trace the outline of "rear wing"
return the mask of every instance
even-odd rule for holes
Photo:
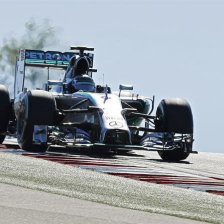
[[[66,69],[69,64],[70,59],[71,59],[73,56],[81,54],[78,52],[67,52],[49,51],[45,51],[47,52],[36,50],[25,50],[25,66],[36,67],[48,67]],[[94,67],[93,66],[93,56],[95,56],[91,53],[84,53],[84,55],[91,59],[90,68]]]
[[[66,70],[69,64],[71,58],[76,55],[80,55],[80,52],[70,52],[48,51],[34,50],[24,49],[20,49],[19,55],[16,60],[15,76],[14,91],[14,97],[19,93],[23,91],[24,88],[25,70],[26,67],[47,68],[48,70],[51,69],[49,68]],[[97,71],[93,68],[93,62],[94,54],[90,53],[84,53],[82,52],[84,56],[87,56],[90,60],[90,66],[89,73]],[[81,49],[75,48],[79,50]],[[84,49],[87,50],[89,49]]]

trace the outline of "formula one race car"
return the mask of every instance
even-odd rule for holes
[[[156,116],[151,116],[154,109],[154,97],[151,99],[137,95],[132,92],[133,88],[131,85],[120,85],[119,92],[115,93],[107,86],[95,85],[91,74],[97,70],[93,68],[93,62],[94,54],[85,52],[93,51],[93,48],[85,47],[71,47],[72,51],[63,53],[54,51],[25,50],[21,49],[17,58],[14,89],[14,99],[10,100],[8,91],[5,86],[0,85],[0,143],[2,143],[6,135],[16,136],[20,147],[27,151],[43,152],[53,145],[57,145],[81,149],[86,148],[102,150],[145,150],[158,151],[160,157],[164,160],[178,161],[186,159],[190,153],[197,153],[192,150],[193,138],[193,119],[190,106],[186,100],[177,98],[169,99],[163,99],[158,106],[156,112]],[[29,90],[24,86],[26,76],[25,72],[27,67],[43,68],[47,69],[47,81],[41,89]],[[50,80],[49,75],[51,69],[58,69],[65,70],[63,81]]]

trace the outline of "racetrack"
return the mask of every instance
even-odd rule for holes
[[[14,147],[8,147],[2,146],[0,157],[1,170],[0,173],[0,182],[44,191],[81,199],[93,201],[120,207],[169,215],[216,223],[224,223],[224,197],[222,196],[224,191],[224,166],[223,168],[224,155],[220,154],[204,153],[197,155],[191,155],[185,162],[177,163],[168,163],[162,162],[156,154],[151,152],[135,151],[122,155],[117,155],[107,154],[103,156],[99,154],[87,152],[83,153],[77,152],[72,153],[54,151],[44,154],[36,154],[28,153]],[[99,172],[109,173],[113,175],[106,175]]]
[[[115,207],[103,204],[63,196],[19,187],[5,184],[0,184],[1,199],[0,206],[1,211],[0,214],[1,223],[8,224],[15,223],[19,224],[30,223],[34,224],[36,223],[47,224],[52,223],[57,224],[61,223],[72,224],[76,223],[77,224],[89,223],[94,224],[134,224],[139,223],[146,224],[150,223],[157,224],[164,224],[165,221],[168,224],[200,224],[201,222],[176,217],[128,209]]]

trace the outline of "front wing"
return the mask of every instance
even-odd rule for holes
[[[166,150],[167,151],[171,151],[175,149],[177,147],[164,147],[160,145],[153,145],[152,147],[148,147],[139,145],[116,145],[112,144],[94,143],[75,143],[77,144],[68,145],[70,144],[64,146],[67,148],[83,149],[100,150],[112,150],[110,151],[122,150],[126,151],[137,150],[156,151],[162,151]],[[195,151],[191,151],[190,153],[194,153],[196,154],[199,152]],[[55,146],[50,146],[53,147]]]

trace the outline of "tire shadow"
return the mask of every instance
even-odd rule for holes
[[[179,164],[194,164],[188,161],[171,161],[173,160],[169,161],[165,161],[161,159],[150,159],[148,160],[162,163],[166,163]]]

